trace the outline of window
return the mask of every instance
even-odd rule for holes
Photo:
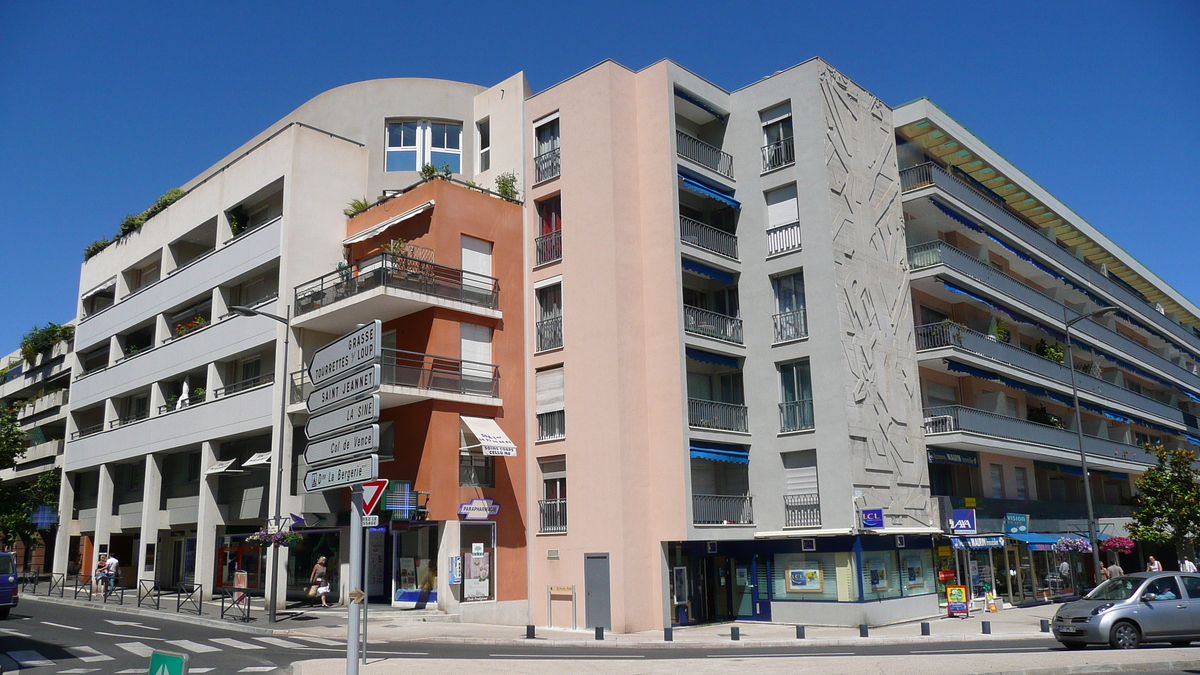
[[[776,314],[774,318],[774,342],[779,343],[805,338],[808,334],[803,273],[797,273],[771,278],[776,307]]]
[[[781,432],[813,428],[814,424],[809,361],[780,364],[779,369],[781,381]]]
[[[539,459],[543,483],[543,495],[539,503],[540,519],[540,532],[547,533],[566,532],[567,520],[566,501],[567,497],[566,484],[565,457],[561,457]]]
[[[452,173],[461,173],[461,143],[462,127],[460,123],[422,121],[389,122],[387,126],[387,143],[385,169],[389,171],[415,171],[427,164],[439,169],[447,165]]]
[[[544,351],[563,347],[562,318],[562,304],[561,283],[556,283],[535,290],[538,309],[538,316],[536,326],[536,351]]]
[[[540,228],[540,234],[535,241],[536,249],[536,264],[541,265],[561,259],[562,255],[561,242],[561,199],[558,195],[537,203],[536,207],[539,216]]]
[[[536,410],[539,441],[560,439],[565,437],[564,372],[563,368],[559,367],[537,372],[535,376],[536,394]]]
[[[920,308],[921,320],[921,324],[924,325],[934,324],[949,320],[949,316],[941,312],[922,305]]]
[[[186,482],[190,483],[199,481],[200,477],[201,459],[201,452],[192,452],[187,457]]]
[[[951,406],[957,405],[957,396],[955,387],[950,386],[935,382],[929,381],[924,383],[926,399],[926,408],[933,408]]]
[[[996,464],[989,464],[990,473],[992,497],[996,499],[1001,499],[1005,498],[1003,475],[1003,469],[1002,465]]]
[[[495,395],[494,367],[492,363],[492,328],[475,324],[460,323],[460,357],[462,361],[462,371],[464,393],[475,393],[483,395]]]
[[[820,505],[815,450],[805,450],[782,453],[785,481],[785,527],[811,527],[820,526],[821,522]]]
[[[559,175],[561,171],[560,162],[560,146],[559,123],[557,116],[544,122],[535,128],[535,182],[539,182],[553,178]]]
[[[1016,499],[1025,500],[1029,499],[1028,490],[1028,482],[1027,469],[1024,467],[1015,467]]]
[[[459,487],[468,487],[491,488],[495,486],[494,477],[495,472],[494,457],[483,455],[480,447],[470,447],[474,442],[468,438],[465,425],[460,422],[460,461],[459,466],[460,472]]]
[[[764,193],[768,215],[768,227],[767,231],[768,245],[768,256],[801,248],[797,194],[797,188],[795,183]]]
[[[763,170],[765,172],[791,164],[795,162],[790,103],[785,103],[771,109],[761,112],[760,117],[763,133],[763,146],[762,150]]]
[[[479,172],[487,172],[490,168],[490,119],[486,119],[477,123],[477,130],[479,142]]]

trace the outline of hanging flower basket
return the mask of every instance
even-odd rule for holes
[[[298,545],[303,539],[301,534],[289,531],[278,531],[274,533],[270,533],[264,528],[246,538],[246,543],[257,544],[264,548],[269,546],[282,547],[290,547]]]
[[[1135,544],[1133,540],[1127,537],[1119,536],[1113,536],[1100,543],[1099,547],[1101,552],[1117,551],[1123,554],[1131,554],[1134,548]]]
[[[1062,537],[1053,545],[1054,551],[1062,553],[1090,553],[1092,550],[1090,542],[1081,538],[1073,537]]]

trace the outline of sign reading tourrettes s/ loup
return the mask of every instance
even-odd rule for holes
[[[369,363],[377,362],[382,357],[382,343],[381,339],[382,323],[377,319],[360,328],[326,345],[315,352],[308,368],[308,374],[313,386],[319,386]]]

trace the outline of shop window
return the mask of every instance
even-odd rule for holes
[[[933,563],[933,552],[929,550],[899,550],[901,593],[905,596],[937,593],[935,570]]]
[[[861,574],[863,598],[867,600],[879,600],[900,597],[902,593],[901,586],[901,575],[896,551],[864,551],[861,555],[862,565]]]
[[[495,600],[494,572],[496,563],[495,556],[495,523],[465,524],[460,525],[460,545],[463,568],[461,598],[463,602]]]
[[[851,567],[851,554],[847,552],[827,553],[798,553],[776,554],[771,569],[771,581],[770,588],[772,601],[857,601],[857,591],[851,592],[851,579],[846,574]]]

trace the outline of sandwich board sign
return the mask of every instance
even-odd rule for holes
[[[185,654],[153,650],[149,666],[148,675],[187,675],[189,671],[189,657]]]

